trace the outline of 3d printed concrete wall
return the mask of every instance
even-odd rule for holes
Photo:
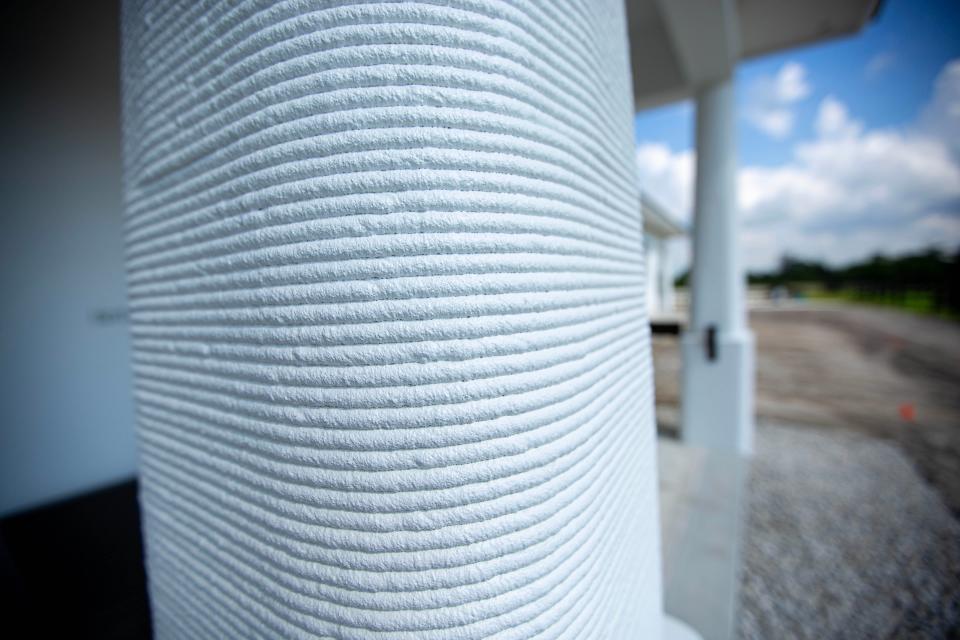
[[[158,637],[515,638],[540,637],[659,638],[660,589],[652,390],[625,27],[622,1],[540,2],[457,0],[440,3],[130,1],[123,8],[123,53],[127,260],[141,457],[142,499],[154,620]]]

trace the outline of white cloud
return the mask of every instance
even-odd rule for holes
[[[843,137],[847,138],[856,136],[862,131],[862,124],[851,119],[845,105],[832,96],[828,96],[820,104],[815,125],[816,132],[822,137]]]
[[[748,112],[748,119],[753,125],[771,137],[778,139],[782,139],[789,135],[793,128],[795,119],[793,112],[790,109],[778,107],[769,108]]]
[[[936,245],[953,250],[960,242],[960,59],[948,65],[940,75],[933,98],[914,127],[866,129],[837,98],[828,96],[820,103],[815,126],[817,137],[795,146],[790,161],[778,166],[742,166],[738,175],[739,205],[744,227],[742,239],[748,269],[772,268],[784,252],[840,263],[862,258],[876,252],[895,253]],[[645,145],[638,150],[638,162],[644,186],[656,195],[658,189],[667,192],[660,199],[689,217],[694,160],[692,151],[674,153],[661,145]]]
[[[933,98],[924,110],[920,118],[919,128],[928,135],[941,138],[950,148],[956,161],[960,162],[960,58],[949,63],[939,75],[936,81]]]
[[[795,62],[789,62],[779,69],[775,75],[762,77],[755,81],[748,91],[748,105],[745,116],[748,122],[768,135],[778,139],[785,138],[792,131],[795,121],[793,105],[809,96],[812,90],[808,81],[805,67]]]
[[[892,52],[886,51],[875,54],[868,62],[865,68],[865,73],[868,78],[876,78],[892,67],[896,62],[896,57]]]
[[[782,103],[788,104],[801,100],[810,94],[811,88],[807,81],[805,68],[798,63],[791,62],[784,65],[776,75],[773,84],[775,98]]]
[[[942,235],[955,238],[960,237],[960,217],[955,210],[953,213],[933,213],[924,217],[917,221],[917,225],[922,229],[937,237]]]
[[[944,216],[960,216],[960,169],[942,138],[914,128],[865,130],[861,123],[851,118],[845,106],[834,98],[827,98],[821,103],[816,123],[817,139],[796,145],[791,162],[775,167],[745,167],[739,176],[741,214],[746,224],[754,229],[769,249],[765,251],[755,246],[748,260],[755,265],[762,254],[768,260],[786,251],[837,262],[860,258],[877,251],[896,252],[931,244],[953,248],[960,240],[957,227],[941,223]]]
[[[638,145],[636,153],[637,167],[641,188],[683,221],[689,221],[693,195],[694,161],[694,151],[673,152],[667,145],[656,143]]]

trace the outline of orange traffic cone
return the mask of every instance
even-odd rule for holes
[[[899,413],[902,419],[907,422],[911,422],[911,423],[915,421],[915,408],[913,403],[903,403],[899,405]]]

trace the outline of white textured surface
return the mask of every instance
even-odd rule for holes
[[[645,321],[640,223],[633,165],[632,114],[622,1],[506,2],[472,0],[432,3],[240,2],[131,2],[124,9],[124,111],[127,211],[125,225],[141,456],[142,494],[154,619],[158,637],[515,638],[540,637],[659,638],[660,585],[649,343]]]

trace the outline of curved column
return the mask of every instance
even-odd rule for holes
[[[652,638],[660,636],[660,580],[652,391],[632,129],[632,109],[623,8],[619,0],[562,3],[456,0],[440,3],[129,1],[124,4],[125,233],[141,458],[141,495],[154,622],[158,637],[501,638],[557,637]]]

